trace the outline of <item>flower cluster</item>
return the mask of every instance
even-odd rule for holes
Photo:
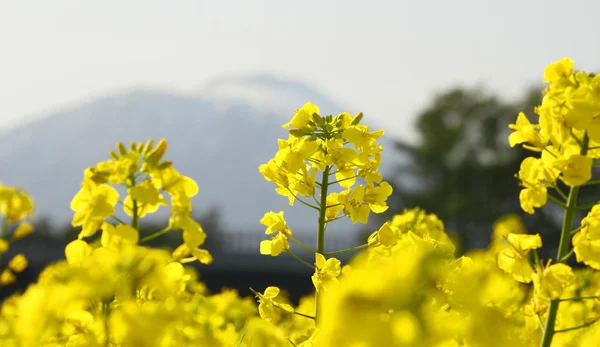
[[[568,331],[589,325],[599,318],[596,297],[597,284],[585,304],[587,308],[577,319],[573,319],[571,309],[573,305],[562,302],[574,300],[580,301],[584,290],[591,286],[582,281],[577,272],[566,263],[574,252],[577,261],[600,270],[600,249],[597,245],[600,207],[594,203],[590,205],[580,205],[578,199],[580,190],[584,186],[598,183],[592,179],[594,160],[600,157],[600,75],[575,70],[572,59],[564,58],[548,66],[544,73],[544,81],[549,84],[544,93],[542,104],[535,109],[539,122],[532,124],[522,112],[518,115],[516,123],[508,126],[514,131],[508,138],[510,146],[521,144],[525,148],[542,154],[538,157],[528,157],[522,162],[518,177],[524,188],[520,194],[520,202],[524,211],[533,215],[534,209],[544,206],[549,199],[564,210],[563,224],[556,258],[543,262],[537,254],[537,249],[543,246],[541,236],[516,233],[506,234],[504,246],[498,253],[498,264],[501,269],[512,275],[515,280],[524,283],[533,282],[533,291],[530,305],[526,309],[527,313],[545,321],[541,346],[549,347],[558,331],[557,327],[567,322],[573,323]],[[591,209],[579,228],[573,228],[575,214],[577,210]],[[567,195],[560,186],[570,189]],[[548,187],[555,191],[556,195],[549,193]],[[570,295],[570,300],[564,297]]]
[[[30,221],[33,215],[34,205],[30,196],[23,190],[12,187],[4,186],[0,184],[0,266],[1,264],[1,256],[9,250],[10,243],[24,238],[33,232],[33,227]],[[27,258],[22,254],[17,254],[8,262],[8,266],[4,268],[0,274],[0,286],[10,285],[16,281],[16,273],[22,272],[27,268],[28,264]]]
[[[292,120],[282,127],[289,128],[290,137],[286,140],[278,139],[279,150],[269,162],[260,166],[259,170],[266,179],[273,182],[277,187],[276,192],[289,198],[290,206],[301,197],[311,197],[328,203],[323,209],[326,221],[333,221],[342,212],[354,222],[367,223],[370,212],[381,213],[388,209],[386,201],[393,191],[390,184],[382,180],[382,175],[378,172],[383,148],[377,141],[383,134],[383,130],[371,132],[368,126],[359,124],[363,117],[362,112],[355,116],[343,112],[335,117],[330,115],[323,117],[319,115],[319,107],[307,102],[301,109],[296,110]],[[326,194],[333,184],[338,184],[345,190]],[[357,179],[361,179],[366,183],[357,185]],[[321,173],[319,182],[316,176]]]
[[[572,60],[565,58],[548,66],[544,74],[544,81],[549,83],[541,105],[534,110],[538,115],[538,123],[531,123],[523,112],[519,114],[515,124],[509,126],[514,132],[508,137],[511,147],[521,143],[525,149],[540,153],[540,157],[528,157],[522,163],[518,176],[524,188],[520,194],[521,205],[524,211],[532,214],[534,209],[545,205],[548,198],[547,188],[558,188],[557,179],[570,187],[584,186],[591,178],[593,159],[600,158],[600,100],[600,75],[573,70],[574,64]]]
[[[35,284],[4,301],[0,310],[0,343],[4,346],[232,346],[303,347],[326,346],[448,346],[536,346],[547,347],[596,346],[600,335],[600,219],[600,204],[579,205],[579,189],[600,182],[592,179],[593,160],[600,158],[600,80],[596,75],[573,70],[573,61],[564,59],[547,67],[544,78],[550,84],[538,109],[539,124],[530,123],[524,113],[519,114],[508,139],[511,146],[519,144],[541,156],[525,158],[517,175],[524,188],[519,195],[522,209],[531,214],[551,200],[565,211],[556,258],[542,259],[538,253],[544,242],[540,234],[530,234],[518,215],[507,215],[494,223],[489,247],[459,255],[440,218],[419,208],[407,209],[375,228],[364,244],[348,249],[326,252],[324,235],[328,224],[342,218],[366,224],[370,213],[384,213],[392,189],[379,172],[382,147],[377,141],[384,133],[360,124],[363,115],[320,116],[318,106],[308,103],[294,113],[292,120],[283,126],[291,134],[287,140],[279,139],[279,152],[258,170],[276,185],[276,193],[316,210],[317,244],[314,249],[296,239],[282,212],[268,211],[260,221],[271,238],[260,243],[260,254],[276,257],[286,252],[311,269],[315,295],[303,297],[295,307],[283,289],[273,286],[258,290],[250,289],[259,303],[230,290],[210,294],[195,271],[182,264],[194,261],[210,263],[211,255],[201,247],[206,236],[200,225],[192,219],[192,199],[199,189],[193,180],[176,172],[171,162],[163,160],[167,146],[166,141],[133,144],[128,148],[119,143],[117,152],[111,152],[112,159],[85,170],[82,187],[72,201],[73,225],[81,227],[80,236],[65,247],[65,260],[46,267]],[[0,255],[9,247],[9,243],[33,232],[28,220],[34,208],[30,198],[21,190],[0,186],[0,211],[2,218]],[[143,238],[138,232],[139,219],[158,210],[162,206],[171,211],[167,228]],[[171,230],[183,230],[183,243],[172,252],[140,245]],[[2,272],[0,284],[7,284],[28,265],[24,255],[16,255]],[[311,253],[311,263],[291,251],[291,243]],[[335,254],[360,251],[348,264],[342,264]],[[579,227],[574,227],[576,210],[589,211]],[[126,217],[119,217],[115,210],[118,203]],[[574,257],[580,267],[566,264]],[[122,200],[118,188],[127,193]],[[100,238],[92,237],[101,229]]]
[[[183,244],[173,252],[173,258],[184,263],[196,260],[206,264],[212,261],[210,254],[199,247],[204,243],[206,235],[201,227],[192,217],[192,205],[191,198],[197,194],[198,186],[192,179],[179,173],[173,166],[171,161],[162,160],[167,148],[167,143],[163,138],[155,147],[152,139],[145,143],[131,143],[129,149],[121,143],[118,144],[118,153],[110,151],[111,160],[101,162],[96,166],[85,170],[81,188],[71,202],[71,207],[75,212],[72,221],[73,227],[81,226],[79,240],[92,236],[102,228],[102,247],[114,248],[124,243],[137,244],[139,240],[138,225],[139,219],[158,210],[161,205],[171,210],[168,226],[156,235],[172,230],[183,230]],[[132,218],[130,225],[125,223],[115,215],[117,202],[121,205],[125,214]],[[127,194],[121,201],[118,191],[112,185],[123,187]],[[117,222],[116,227],[107,221]],[[170,197],[169,202],[164,196]],[[78,240],[76,244],[83,245]]]
[[[354,223],[367,223],[370,212],[379,213],[385,212],[388,208],[386,201],[393,191],[390,184],[382,180],[382,175],[378,172],[383,148],[377,141],[383,134],[383,130],[371,131],[368,126],[360,124],[363,117],[362,113],[353,116],[345,112],[334,117],[331,115],[321,116],[319,107],[307,102],[303,107],[295,111],[291,121],[283,125],[283,129],[288,129],[289,135],[288,140],[278,139],[278,151],[268,163],[260,166],[259,170],[266,180],[273,182],[277,186],[276,193],[287,197],[291,206],[297,201],[317,211],[317,248],[313,249],[303,244],[292,236],[292,230],[287,224],[281,211],[277,213],[271,211],[266,213],[260,222],[267,227],[265,233],[272,236],[271,240],[266,240],[260,243],[260,254],[277,256],[284,252],[288,253],[315,271],[312,278],[317,296],[329,290],[338,283],[338,278],[342,272],[341,262],[338,258],[328,256],[367,247],[367,244],[351,249],[326,253],[324,235],[328,224],[336,220],[347,217]],[[279,305],[265,305],[279,289],[271,286],[269,294],[256,294],[261,304],[260,316],[269,321],[273,321],[265,307],[278,307],[292,313],[298,313],[292,308]],[[290,250],[290,240],[314,255],[315,263],[309,264]],[[305,196],[313,199],[314,203],[305,201]],[[302,345],[313,343],[309,340]]]

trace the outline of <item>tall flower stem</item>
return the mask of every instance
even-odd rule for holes
[[[326,222],[327,204],[327,194],[329,183],[329,172],[332,168],[330,166],[326,166],[324,172],[323,170],[322,178],[320,194],[320,208],[318,222],[317,247],[317,253],[324,254],[325,252],[325,232],[327,221]],[[319,313],[318,302],[318,292],[315,292],[315,317],[318,317]]]
[[[132,210],[133,208],[132,215],[133,213],[132,222],[132,227],[136,229],[138,229],[139,216],[138,213],[138,204],[136,200],[132,198]],[[136,180],[134,175],[130,175],[131,188],[135,187],[136,183]]]
[[[574,216],[577,209],[577,201],[580,189],[580,187],[572,187],[569,193],[567,202],[565,207],[563,223],[558,251],[556,258],[558,262],[563,262],[567,260],[567,256],[570,251],[570,247],[571,233]],[[550,347],[555,331],[555,324],[560,302],[560,299],[555,299],[550,302],[545,329],[540,347]],[[589,138],[586,132],[583,141],[581,151],[581,155],[586,155],[587,153],[589,142]]]

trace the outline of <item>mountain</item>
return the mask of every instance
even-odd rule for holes
[[[212,81],[197,95],[180,95],[167,91],[137,90],[104,98],[44,117],[0,136],[0,180],[5,184],[23,187],[35,198],[37,216],[50,216],[53,222],[68,222],[73,215],[68,205],[79,188],[84,169],[109,158],[108,151],[115,148],[117,142],[145,141],[150,137],[156,141],[164,137],[169,141],[167,156],[182,174],[192,177],[201,188],[194,200],[196,211],[206,210],[211,206],[222,207],[225,227],[241,231],[262,229],[258,221],[269,210],[285,210],[287,218],[296,229],[314,228],[317,217],[314,211],[299,204],[290,209],[287,199],[276,194],[272,183],[266,181],[258,171],[258,166],[268,161],[277,150],[277,138],[287,138],[287,132],[280,126],[290,119],[295,109],[310,101],[320,106],[323,113],[341,113],[342,107],[306,85],[295,81],[288,81],[264,75],[246,77],[232,76]],[[385,147],[382,172],[391,167],[392,150],[391,139],[382,140]],[[343,229],[350,228],[351,224],[342,222],[331,227]],[[376,127],[366,115],[365,122]]]

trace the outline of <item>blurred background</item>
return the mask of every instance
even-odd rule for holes
[[[25,188],[36,202],[35,234],[12,245],[10,253],[24,252],[31,264],[15,285],[0,289],[1,297],[25,288],[46,264],[64,258],[63,247],[79,233],[70,226],[70,201],[78,190],[84,169],[106,158],[118,141],[169,140],[167,156],[181,173],[195,179],[201,190],[194,200],[196,216],[208,235],[206,248],[214,254],[214,265],[196,265],[211,291],[225,286],[239,289],[241,295],[250,295],[248,288],[262,289],[270,284],[289,288],[293,299],[311,292],[310,272],[286,254],[277,258],[260,256],[257,245],[266,237],[259,221],[267,210],[284,211],[296,237],[310,245],[315,244],[317,214],[301,205],[291,207],[258,172],[258,166],[268,161],[277,150],[277,138],[288,138],[281,126],[308,100],[320,106],[322,114],[365,112],[363,123],[385,131],[381,172],[394,187],[389,210],[382,216],[371,215],[369,225],[356,225],[343,221],[332,224],[327,233],[328,251],[359,245],[388,218],[416,205],[439,215],[462,251],[487,245],[494,220],[508,213],[522,215],[531,232],[543,233],[545,243],[556,237],[560,211],[549,207],[533,216],[523,216],[518,200],[519,186],[514,176],[527,152],[507,146],[508,126],[522,110],[533,120],[533,107],[541,102],[543,70],[548,64],[568,55],[580,70],[600,70],[595,14],[600,12],[600,3],[592,1],[409,1],[123,1],[81,2],[57,0],[50,2],[0,2],[0,182]],[[168,211],[144,219],[142,234],[163,228]],[[153,244],[174,247],[181,242],[181,234],[174,232]]]

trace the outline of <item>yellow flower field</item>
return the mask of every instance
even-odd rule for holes
[[[276,257],[286,252],[313,270],[314,294],[302,298],[297,306],[290,302],[283,287],[249,288],[256,298],[243,297],[233,290],[210,294],[193,268],[184,265],[194,262],[210,264],[213,256],[202,247],[207,237],[201,225],[192,218],[192,200],[199,190],[193,178],[177,171],[176,164],[164,159],[168,146],[166,139],[117,146],[102,162],[85,170],[80,189],[71,202],[72,226],[80,228],[79,236],[65,247],[65,260],[49,265],[28,289],[3,301],[0,313],[0,346],[257,346],[339,346],[343,347],[398,346],[493,346],[597,346],[600,339],[600,217],[600,203],[582,204],[578,198],[581,189],[600,183],[592,174],[600,159],[600,75],[576,70],[568,57],[546,66],[543,103],[535,109],[536,118],[533,122],[523,113],[517,114],[506,146],[520,145],[531,151],[515,175],[523,188],[518,198],[524,211],[531,214],[551,202],[564,211],[556,257],[544,260],[537,254],[544,242],[538,233],[528,233],[518,216],[510,215],[497,220],[489,247],[459,255],[440,218],[415,206],[383,223],[362,245],[325,253],[325,235],[328,225],[344,218],[365,225],[373,214],[385,213],[392,187],[379,172],[383,148],[378,141],[385,131],[370,128],[363,114],[321,115],[319,107],[307,101],[281,129],[288,139],[276,139],[278,151],[256,170],[274,185],[283,205],[315,210],[316,249],[299,241],[281,211],[267,211],[256,219],[265,226],[265,240],[255,247],[263,256]],[[35,198],[14,187],[0,186],[0,257],[16,242],[34,232],[31,221]],[[1,259],[0,285],[11,285],[28,266],[27,254],[19,254],[10,259]],[[140,238],[139,221],[161,208],[171,211],[167,226],[152,235]],[[144,243],[168,233],[181,233],[181,245],[172,251],[147,247]],[[315,261],[307,262],[291,250],[290,244],[296,244]],[[343,263],[335,256],[352,252],[356,256],[348,263]],[[577,210],[588,212],[579,226],[574,223]],[[123,210],[128,220],[117,217],[116,210]]]

